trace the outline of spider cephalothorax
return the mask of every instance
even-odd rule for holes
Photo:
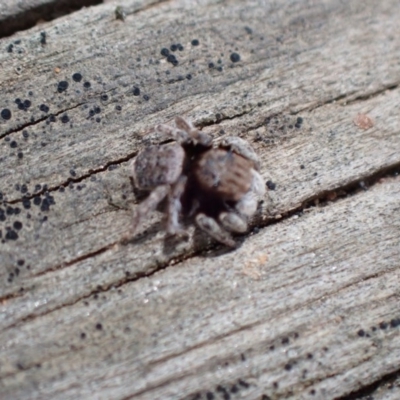
[[[229,232],[243,233],[247,230],[248,222],[255,213],[259,202],[265,192],[263,180],[258,171],[258,157],[250,145],[245,140],[235,137],[227,137],[217,145],[213,145],[211,138],[206,134],[198,130],[182,118],[178,117],[175,120],[176,128],[165,125],[156,125],[155,130],[174,142],[158,145],[152,145],[139,152],[132,165],[134,183],[138,189],[150,191],[149,196],[136,208],[134,220],[134,229],[136,229],[146,214],[155,209],[162,200],[167,198],[167,233],[172,234],[184,233],[179,223],[179,218],[182,213],[193,217],[200,228],[218,241],[233,248],[236,244]]]

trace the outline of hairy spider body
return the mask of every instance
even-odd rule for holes
[[[258,157],[250,145],[242,139],[235,137],[227,137],[214,148],[211,138],[178,116],[175,120],[176,127],[158,125],[155,130],[174,142],[161,145],[152,145],[140,151],[132,165],[132,173],[135,185],[139,189],[151,191],[150,195],[137,207],[134,218],[134,230],[138,227],[142,219],[160,203],[163,199],[167,197],[167,233],[172,234],[184,233],[179,224],[179,217],[182,213],[193,217],[200,228],[218,241],[233,248],[237,245],[229,232],[242,233],[246,231],[250,220],[256,212],[259,201],[265,192],[264,181],[259,173]]]

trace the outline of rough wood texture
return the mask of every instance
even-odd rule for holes
[[[387,389],[385,377],[395,377],[399,369],[400,325],[399,289],[400,245],[400,178],[376,178],[383,174],[396,175],[400,165],[400,34],[398,1],[341,4],[329,0],[322,2],[169,1],[124,2],[125,21],[116,19],[116,3],[109,3],[79,12],[0,41],[0,110],[11,110],[0,118],[0,220],[0,344],[0,398],[11,398],[215,399],[346,398],[363,398],[363,390],[383,393],[380,398],[400,398],[399,385]],[[229,253],[189,226],[190,240],[164,240],[160,216],[152,214],[138,237],[126,246],[119,243],[130,224],[130,212],[110,205],[110,196],[114,203],[136,204],[126,166],[146,141],[145,134],[153,124],[171,121],[175,115],[184,115],[217,138],[233,133],[249,139],[261,157],[261,171],[270,188],[252,234],[245,236],[240,250]],[[159,53],[177,43],[184,46],[169,59]],[[309,207],[323,200],[325,207]]]

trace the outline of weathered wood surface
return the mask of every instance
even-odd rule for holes
[[[11,119],[0,118],[0,182],[5,220],[1,221],[0,268],[1,327],[0,392],[2,398],[228,398],[295,398],[339,398],[399,372],[400,325],[399,289],[400,239],[400,178],[375,179],[379,174],[394,173],[400,164],[400,26],[400,5],[395,1],[342,4],[332,0],[315,4],[311,2],[169,2],[125,2],[126,21],[116,20],[114,2],[85,10],[0,41],[0,110],[11,109]],[[159,215],[152,215],[139,238],[125,246],[118,243],[128,227],[130,212],[112,207],[107,199],[135,203],[126,166],[144,144],[143,137],[154,123],[170,121],[176,114],[188,117],[216,138],[228,133],[248,138],[261,156],[263,176],[277,185],[267,193],[261,216],[254,224],[259,234],[245,236],[241,249],[227,254],[191,227],[189,241],[164,241]],[[179,62],[175,66],[159,53],[162,48],[179,43],[185,48],[173,53]],[[365,130],[353,123],[358,114],[368,114],[374,125]],[[398,386],[386,390],[381,386],[382,399],[400,397]],[[322,208],[303,208],[321,199],[330,201]],[[15,98],[32,104],[19,110]],[[232,51],[240,55],[240,62],[231,61]],[[338,200],[350,190],[354,197]],[[78,72],[83,78],[78,82],[71,77]]]

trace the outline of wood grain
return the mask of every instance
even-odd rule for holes
[[[342,4],[329,0],[322,2],[204,1],[124,2],[125,22],[115,18],[116,3],[107,2],[0,41],[0,110],[11,110],[11,119],[0,117],[0,248],[0,325],[1,333],[0,388],[1,398],[109,398],[172,399],[245,398],[253,399],[304,398],[334,399],[362,389],[398,370],[399,327],[395,324],[400,315],[398,300],[400,247],[399,230],[399,178],[377,177],[400,167],[400,51],[399,4],[395,1]],[[269,188],[259,218],[253,222],[253,234],[245,235],[240,249],[230,254],[189,225],[189,240],[165,240],[159,213],[150,216],[139,236],[124,246],[120,240],[129,229],[131,210],[139,200],[132,191],[128,164],[140,148],[157,137],[145,137],[152,125],[171,121],[176,114],[188,117],[218,140],[226,135],[239,135],[250,141],[261,157],[261,172]],[[161,55],[161,50],[175,44],[184,48],[170,52],[176,60]],[[17,39],[21,41],[9,53],[6,48]],[[42,31],[46,31],[46,44],[41,43]]]

